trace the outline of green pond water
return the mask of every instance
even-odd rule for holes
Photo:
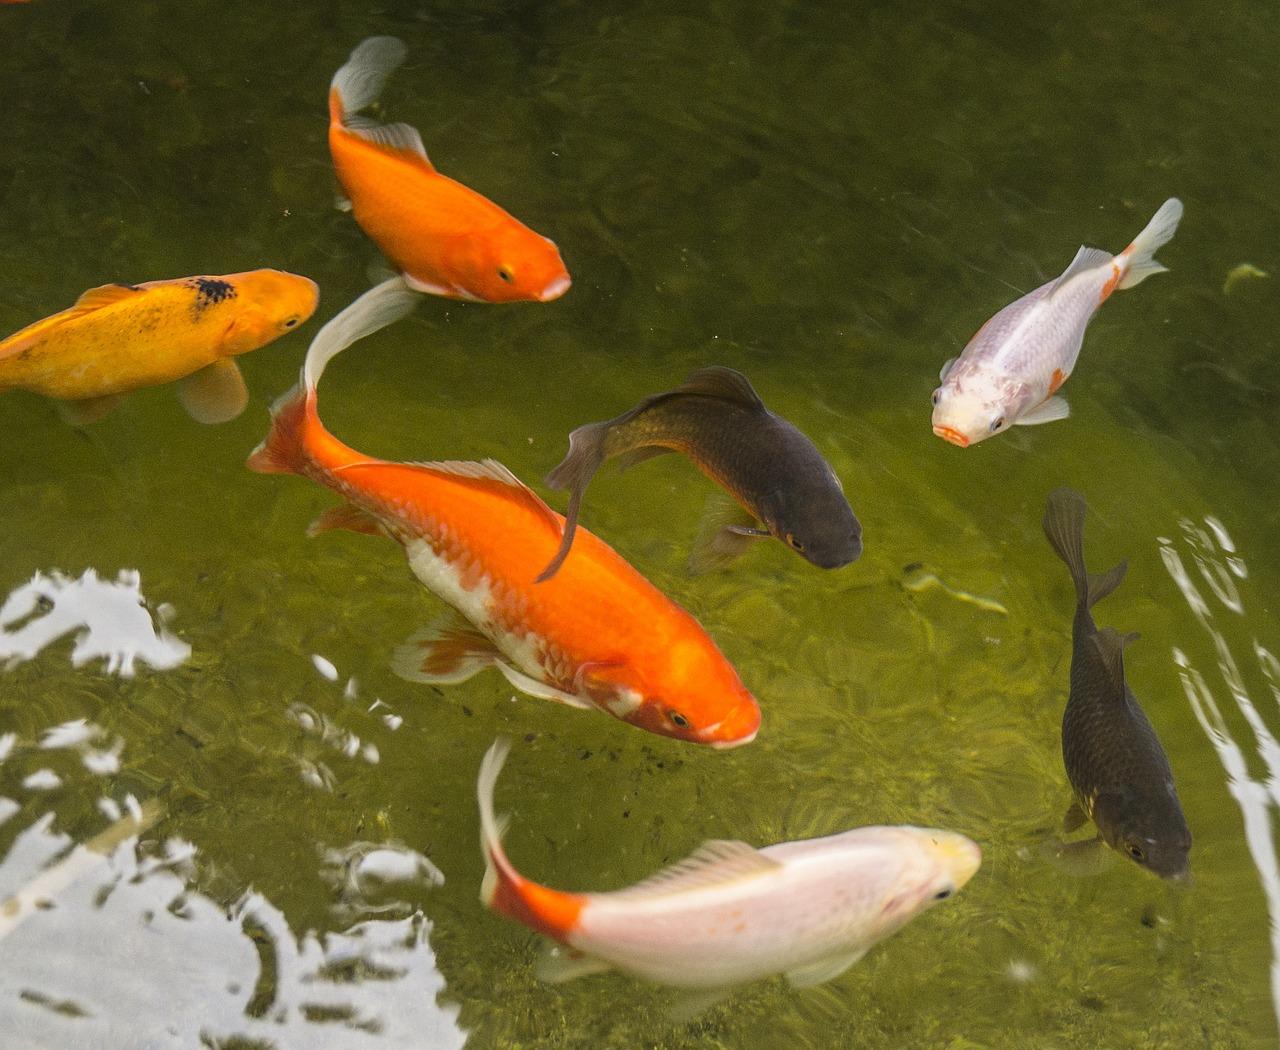
[[[144,390],[87,433],[66,428],[45,401],[17,392],[0,400],[0,596],[40,580],[137,570],[152,622],[187,660],[123,677],[98,657],[73,666],[74,630],[0,672],[0,901],[26,893],[38,906],[0,915],[0,1047],[492,1047],[1227,1048],[1276,1045],[1280,738],[1277,276],[1223,283],[1239,263],[1280,272],[1275,100],[1280,97],[1280,25],[1268,4],[782,3],[179,3],[39,1],[0,9],[0,334],[64,308],[91,285],[278,266],[316,279],[322,305],[304,330],[242,359],[253,403],[233,424],[190,423],[169,390]],[[418,126],[435,163],[557,241],[575,282],[559,302],[501,307],[424,298],[413,316],[337,358],[320,391],[325,424],[361,451],[396,459],[497,458],[533,484],[560,459],[573,426],[607,417],[711,362],[738,368],[831,459],[865,528],[866,552],[854,566],[827,574],[765,543],[727,572],[691,579],[683,567],[713,485],[678,456],[602,475],[590,489],[583,520],[703,623],[763,705],[763,727],[751,746],[721,753],[649,735],[605,716],[520,697],[492,672],[443,690],[403,682],[387,668],[393,647],[442,611],[392,544],[353,534],[303,535],[332,496],[302,478],[255,476],[242,466],[318,326],[367,287],[378,252],[334,201],[324,102],[329,79],[357,42],[379,32],[403,37],[411,55],[384,95],[388,117]],[[516,741],[497,799],[513,816],[507,847],[524,873],[557,888],[603,890],[630,884],[714,837],[764,844],[882,822],[955,828],[983,845],[984,866],[957,898],[927,912],[830,985],[799,993],[778,980],[752,985],[687,1026],[666,1020],[673,992],[610,974],[549,988],[534,978],[538,937],[482,908],[474,781],[481,756],[498,733]],[[1126,672],[1167,748],[1194,839],[1191,885],[1169,886],[1121,859],[1091,876],[1065,872],[1043,855],[1070,797],[1058,747],[1070,652],[1071,584],[1039,530],[1046,493],[1066,483],[1090,501],[1085,550],[1095,571],[1128,557],[1129,579],[1097,609],[1100,622],[1139,632]],[[1118,251],[1173,194],[1187,214],[1161,258],[1173,271],[1111,300],[1095,319],[1067,393],[1073,417],[959,450],[931,435],[929,399],[939,368],[997,308],[1060,272],[1082,242]],[[138,835],[80,850],[134,804],[151,823]],[[66,587],[0,636],[76,608]],[[390,857],[406,880],[377,882]]]

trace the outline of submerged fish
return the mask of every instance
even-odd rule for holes
[[[1172,771],[1162,745],[1124,678],[1123,649],[1137,635],[1119,635],[1112,627],[1097,629],[1089,609],[1118,586],[1127,571],[1125,561],[1101,576],[1087,573],[1083,552],[1083,530],[1086,505],[1079,493],[1062,487],[1049,495],[1043,526],[1051,546],[1069,567],[1077,595],[1068,702],[1063,716],[1062,739],[1064,762],[1077,804],[1083,812],[1075,825],[1092,818],[1103,840],[1114,849],[1164,878],[1180,878],[1187,873],[1191,837],[1174,786]]]
[[[407,48],[398,38],[383,36],[363,40],[332,79],[329,97],[330,118],[329,143],[335,170],[359,225],[417,291],[455,298],[493,302],[555,299],[567,290],[571,282],[555,243],[528,228],[486,197],[439,173],[428,158],[418,131],[407,124],[383,124],[355,115],[376,101],[389,74],[403,62]]]
[[[202,423],[220,423],[238,416],[247,403],[247,389],[233,357],[262,347],[310,318],[318,302],[317,286],[307,278],[275,270],[265,269],[216,277],[200,276],[150,282],[138,285],[111,284],[85,291],[71,308],[32,324],[0,342],[0,390],[25,389],[56,400],[66,419],[81,426],[104,416],[127,392],[181,380],[178,395],[190,415]]]
[[[783,973],[794,987],[809,987],[833,979],[918,914],[962,888],[981,865],[980,847],[965,837],[949,831],[904,826],[860,828],[820,838],[781,843],[758,849],[740,841],[708,841],[686,859],[629,888],[603,893],[564,893],[528,880],[513,868],[501,844],[502,825],[494,815],[493,792],[510,745],[499,739],[486,753],[478,778],[478,794],[486,872],[480,896],[486,905],[571,949],[545,958],[539,976],[552,983],[614,968],[640,978],[700,992],[680,1012],[686,1016],[717,1001],[736,985]]]
[[[1166,268],[1154,259],[1154,253],[1173,237],[1184,209],[1180,201],[1173,197],[1165,202],[1135,240],[1116,257],[1101,249],[1082,246],[1062,275],[1010,304],[985,323],[958,357],[945,362],[940,373],[941,385],[933,392],[933,430],[939,437],[964,448],[1015,425],[1040,424],[1068,417],[1067,401],[1056,393],[1075,368],[1086,327],[1094,314],[1116,289],[1128,289]]]
[[[338,528],[390,537],[403,545],[414,575],[457,611],[452,619],[413,637],[396,655],[395,670],[408,679],[437,683],[459,682],[492,665],[522,692],[583,708],[598,709],[652,732],[718,747],[736,746],[753,740],[760,721],[759,707],[725,658],[693,617],[659,592],[608,546],[584,530],[578,559],[550,585],[536,586],[533,578],[559,545],[564,520],[496,461],[400,463],[372,459],[344,445],[324,429],[316,410],[316,386],[326,361],[347,345],[410,311],[416,296],[396,277],[365,294],[322,329],[309,350],[301,384],[275,404],[270,434],[248,460],[253,471],[298,473],[334,490],[349,502],[325,513],[311,528],[312,534]]]
[[[538,580],[553,577],[571,550],[583,494],[592,477],[607,458],[620,455],[632,463],[674,450],[687,456],[701,471],[728,491],[759,526],[727,523],[710,536],[705,561],[731,559],[759,539],[774,536],[820,568],[839,568],[857,559],[862,551],[861,529],[833,469],[809,439],[794,426],[767,409],[745,376],[730,368],[715,366],[697,370],[677,389],[645,398],[634,408],[611,420],[586,424],[571,432],[569,454],[545,479],[550,488],[571,490],[562,546]]]

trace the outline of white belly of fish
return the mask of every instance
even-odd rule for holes
[[[545,680],[546,676],[543,661],[546,646],[534,632],[515,633],[504,625],[504,620],[511,621],[511,609],[506,609],[506,617],[499,615],[499,595],[489,577],[482,572],[473,588],[464,586],[462,580],[466,567],[437,554],[428,541],[414,538],[404,544],[410,567],[418,579],[431,591],[457,610],[467,620],[491,640],[516,669],[535,679]]]

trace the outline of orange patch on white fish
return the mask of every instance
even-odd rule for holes
[[[1050,395],[1055,394],[1065,381],[1067,377],[1066,373],[1060,368],[1055,368],[1050,381],[1049,390]]]
[[[335,170],[358,223],[415,290],[453,298],[497,302],[557,299],[571,284],[555,243],[530,229],[487,198],[438,172],[429,159],[417,130],[406,124],[382,125],[354,114],[374,103],[390,73],[403,61],[407,49],[396,37],[371,37],[360,44],[333,77],[329,97],[329,143]]]

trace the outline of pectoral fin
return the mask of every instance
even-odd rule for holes
[[[1099,836],[1081,841],[1065,842],[1052,838],[1045,841],[1040,848],[1041,856],[1056,869],[1066,874],[1077,877],[1091,877],[1100,874],[1107,869],[1115,858],[1114,852],[1107,848],[1103,839]]]
[[[185,410],[194,420],[206,424],[218,424],[235,418],[242,413],[248,402],[248,391],[238,365],[233,359],[223,358],[178,381],[178,397]]]
[[[593,710],[595,706],[585,699],[552,686],[531,677],[513,667],[503,659],[496,659],[494,663],[513,687],[529,696],[561,703],[571,707],[587,710]]]
[[[1069,834],[1084,826],[1088,822],[1089,817],[1077,801],[1073,800],[1063,817],[1062,828],[1064,834]]]
[[[1037,425],[1068,418],[1069,414],[1069,406],[1065,398],[1059,395],[1055,395],[1048,398],[1043,402],[1020,416],[1014,421],[1014,425]]]
[[[826,982],[838,976],[861,959],[866,953],[866,947],[852,952],[834,956],[788,970],[786,974],[789,983],[796,988],[809,988]]]
[[[584,976],[605,972],[613,968],[611,964],[604,960],[558,944],[550,944],[541,954],[535,966],[535,974],[540,981],[551,984],[558,984]]]
[[[394,651],[390,666],[397,675],[407,680],[432,684],[455,684],[466,680],[482,670],[499,662],[500,654],[490,639],[479,632],[459,614],[451,613],[411,636]]]
[[[688,561],[688,571],[695,576],[725,567],[752,547],[758,540],[769,537],[768,531],[757,526],[755,518],[726,496],[716,493],[709,499],[698,534]]]
[[[62,419],[72,427],[85,427],[103,418],[123,400],[124,395],[116,394],[70,401],[54,401],[54,405]]]
[[[668,1006],[667,1013],[670,1019],[677,1024],[683,1024],[691,1021],[726,998],[731,992],[732,988],[714,988],[716,989],[695,990],[678,995]]]

